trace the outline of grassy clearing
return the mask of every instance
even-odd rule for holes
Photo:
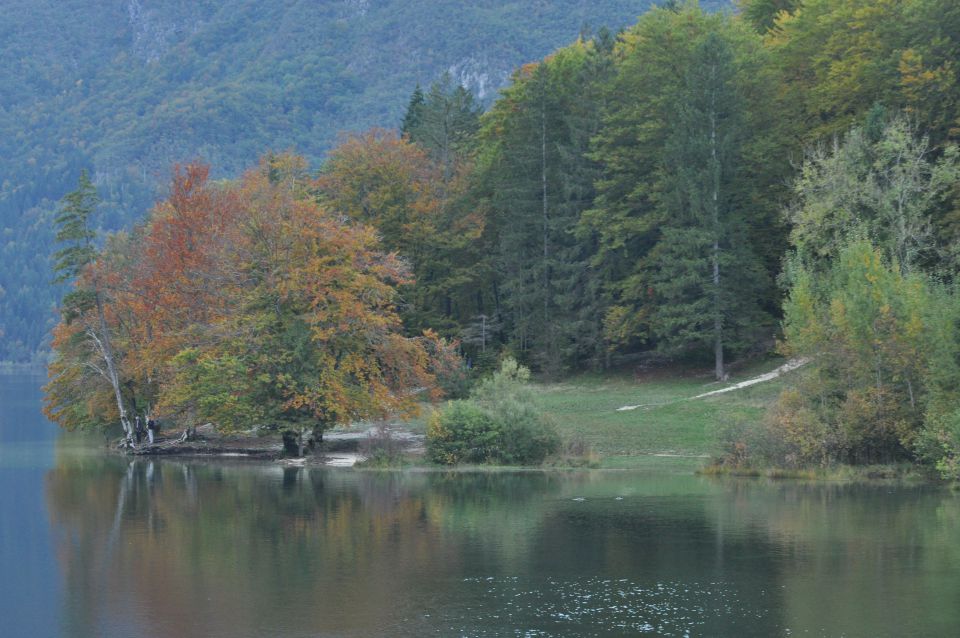
[[[687,400],[699,394],[719,389],[771,371],[782,364],[784,360],[771,358],[738,369],[726,383],[713,382],[710,371],[682,369],[662,369],[638,379],[632,373],[582,374],[554,383],[537,383],[537,392],[542,405],[555,422],[565,442],[584,441],[600,458],[599,467],[607,469],[626,469],[673,473],[692,473],[705,467],[715,452],[715,429],[726,420],[758,420],[783,387],[782,378],[707,398]],[[412,433],[424,434],[431,407],[425,405],[423,415],[404,423],[404,428]],[[647,406],[630,411],[617,411],[621,406],[641,404]],[[371,423],[356,424],[346,431],[365,431]]]
[[[782,378],[716,396],[688,401],[683,400],[699,394],[724,387],[726,383],[711,382],[709,374],[687,371],[670,370],[637,379],[630,375],[581,375],[556,383],[540,385],[540,398],[546,410],[556,422],[564,439],[583,439],[602,457],[601,468],[650,469],[660,471],[691,471],[703,467],[715,450],[713,442],[715,428],[726,419],[760,419],[767,405],[779,394],[783,384]],[[775,369],[783,361],[771,359],[746,367],[730,378],[729,385]],[[622,405],[647,405],[632,411],[617,411]]]

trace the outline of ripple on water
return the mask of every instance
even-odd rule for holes
[[[471,594],[476,604],[468,607],[447,609],[441,633],[470,637],[503,635],[533,637],[575,635],[579,636],[646,635],[686,637],[704,635],[709,625],[730,628],[755,622],[769,614],[766,607],[758,608],[756,599],[749,604],[740,600],[736,589],[730,583],[718,582],[688,583],[668,582],[640,585],[628,579],[585,578],[572,580],[548,579],[535,583],[516,577],[476,577],[464,579],[465,594]]]

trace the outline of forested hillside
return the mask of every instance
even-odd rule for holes
[[[466,3],[449,0],[342,0],[329,2],[265,0],[42,0],[0,0],[0,314],[0,360],[28,360],[52,325],[58,292],[49,286],[53,204],[75,185],[81,169],[88,169],[104,201],[96,223],[111,230],[143,217],[168,181],[172,164],[200,158],[211,163],[216,177],[235,177],[265,150],[294,148],[316,164],[342,131],[398,125],[411,90],[418,82],[426,86],[446,72],[471,89],[480,101],[488,104],[515,68],[575,39],[584,26],[620,28],[631,23],[651,4],[650,0],[613,0],[597,3],[580,0],[489,0]],[[719,0],[704,6],[729,6]]]

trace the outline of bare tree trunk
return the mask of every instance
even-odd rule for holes
[[[714,338],[715,372],[716,380],[723,380],[726,375],[724,367],[723,348],[723,329],[722,304],[720,281],[720,265],[719,261],[720,253],[719,239],[720,233],[719,206],[719,196],[720,168],[718,162],[717,151],[716,110],[712,109],[710,115],[711,137],[711,155],[713,162],[712,218],[713,224],[712,267],[714,306]]]
[[[553,342],[549,310],[550,292],[549,267],[548,263],[549,253],[548,235],[549,229],[547,172],[545,98],[543,95],[541,103],[541,175],[542,197],[542,221],[543,227],[542,231],[543,257],[543,299],[544,325],[547,348],[550,349]]]
[[[131,460],[128,465],[121,483],[113,522],[107,541],[106,557],[110,556],[117,541],[121,534],[122,520],[128,494],[133,489],[134,475],[137,461]]]
[[[99,327],[99,336],[96,330],[88,328],[88,333],[93,340],[107,367],[107,377],[113,389],[122,427],[125,435],[127,446],[134,447],[133,429],[129,421],[122,396],[119,377],[110,339],[109,331],[105,317],[105,313],[99,290],[95,289],[95,295]]]

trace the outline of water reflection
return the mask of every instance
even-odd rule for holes
[[[625,473],[374,473],[260,465],[205,464],[64,455],[46,478],[47,497],[67,591],[66,628],[76,636],[270,636],[733,635],[948,635],[958,626],[960,591],[957,497],[939,490],[721,482],[682,476],[655,477]]]

